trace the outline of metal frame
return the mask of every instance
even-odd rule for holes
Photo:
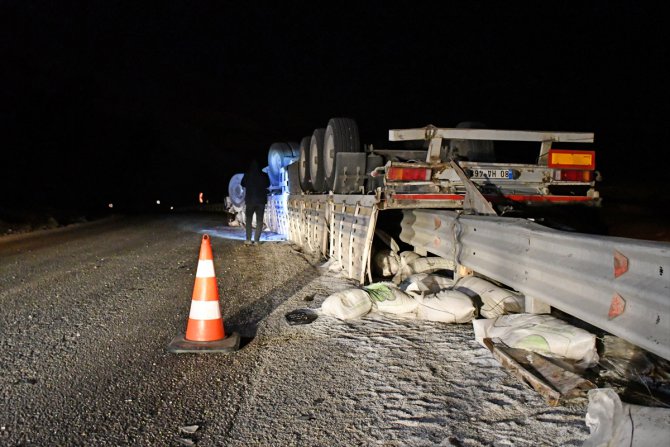
[[[364,283],[366,276],[370,279],[370,255],[378,211],[378,200],[375,196],[363,195],[334,195],[308,195],[272,196],[266,208],[268,215],[266,222],[271,230],[284,235],[291,241],[311,252],[316,252],[340,262],[344,271],[348,277]]]
[[[560,132],[538,131],[506,130],[466,128],[440,128],[430,125],[422,128],[389,130],[389,141],[428,140],[429,144],[425,162],[432,163],[440,162],[440,152],[443,139],[475,140],[510,141],[527,142],[541,142],[538,158],[538,163],[545,164],[548,152],[553,142],[594,143],[594,134],[587,132]]]
[[[587,132],[560,132],[538,131],[507,130],[487,129],[453,128],[439,128],[432,126],[427,126],[423,128],[405,129],[393,129],[389,130],[389,140],[394,141],[417,140],[431,140],[435,138],[448,139],[477,140],[514,141],[537,142],[551,141],[554,142],[566,142],[593,143],[595,134]]]

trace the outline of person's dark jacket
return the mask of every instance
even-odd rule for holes
[[[249,168],[243,177],[240,184],[246,189],[245,196],[245,205],[263,205],[267,203],[267,199],[268,189],[270,185],[270,181],[268,175],[259,168],[258,164],[255,160],[250,164]]]

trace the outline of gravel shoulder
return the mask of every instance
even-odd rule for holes
[[[121,219],[62,232],[0,243],[0,397],[0,444],[7,445],[281,445],[352,445],[421,446],[426,445],[501,446],[580,445],[589,434],[584,422],[586,402],[549,408],[537,394],[505,372],[484,348],[475,343],[471,325],[450,325],[399,319],[373,313],[357,321],[345,322],[323,315],[309,325],[290,326],[283,315],[298,308],[317,309],[329,294],[355,285],[319,267],[317,263],[287,242],[267,242],[253,248],[241,245],[242,228],[230,229],[212,216],[198,215],[153,219]],[[210,233],[226,331],[241,333],[243,349],[231,355],[169,355],[164,349],[173,337],[185,331],[201,235]],[[182,427],[197,425],[195,433],[186,433]]]

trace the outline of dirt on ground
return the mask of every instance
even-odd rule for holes
[[[472,326],[411,320],[373,312],[357,320],[345,321],[321,313],[321,304],[331,294],[358,285],[321,266],[321,261],[286,242],[266,238],[259,246],[244,246],[242,229],[224,226],[216,217],[201,215],[106,221],[6,239],[0,245],[0,328],[0,400],[0,442],[9,445],[191,445],[206,446],[273,445],[364,446],[526,446],[581,445],[588,435],[585,399],[556,407],[549,406],[542,397],[504,370],[486,349],[475,341]],[[186,329],[201,237],[210,234],[225,328],[242,336],[241,350],[229,355],[173,354],[166,352],[167,343]],[[299,309],[311,309],[318,316],[311,324],[291,325],[285,315]]]

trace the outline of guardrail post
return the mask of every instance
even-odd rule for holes
[[[454,272],[454,280],[456,281],[461,278],[469,276],[473,276],[474,272],[473,270],[463,265],[459,264],[457,264],[455,269]]]
[[[525,312],[535,314],[547,314],[551,313],[551,306],[548,304],[538,299],[527,296],[525,296]]]

